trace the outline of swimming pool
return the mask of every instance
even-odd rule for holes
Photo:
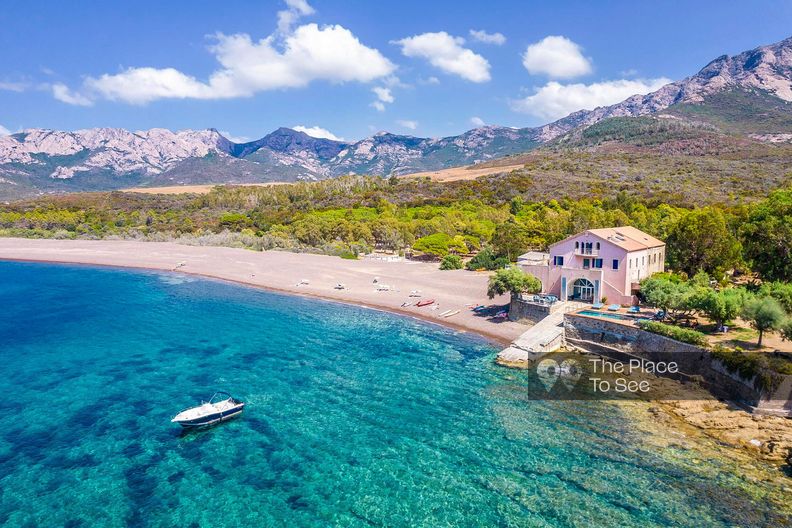
[[[639,315],[635,316],[631,316],[617,313],[602,312],[594,310],[584,310],[577,312],[578,315],[582,315],[594,317],[605,318],[625,321],[629,321],[644,320],[649,319],[649,317]]]

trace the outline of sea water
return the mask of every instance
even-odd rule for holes
[[[605,402],[541,401],[528,397],[525,374],[493,365],[495,347],[484,340],[407,318],[363,308],[279,294],[183,275],[71,266],[0,262],[0,526],[538,526],[698,526],[778,526],[789,522],[757,493],[748,493],[736,477],[712,461],[696,461],[680,452],[673,457],[648,447],[616,406]],[[184,435],[169,419],[179,411],[209,398],[215,390],[225,390],[248,403],[243,416],[208,430]]]

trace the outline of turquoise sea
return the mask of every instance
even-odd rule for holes
[[[761,483],[750,493],[735,475],[711,460],[694,460],[694,454],[650,449],[615,406],[605,402],[536,401],[525,397],[530,388],[525,374],[493,365],[495,347],[482,340],[410,319],[361,308],[277,294],[183,275],[70,266],[0,262],[0,526],[254,526],[502,526],[537,527],[782,526],[789,522],[762,499]],[[184,435],[169,420],[178,411],[212,395],[214,389],[224,389],[249,403],[243,417],[206,431]]]

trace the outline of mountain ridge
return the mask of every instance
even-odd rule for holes
[[[258,140],[235,144],[215,129],[172,131],[159,128],[134,132],[118,128],[95,128],[68,132],[44,129],[31,129],[0,138],[0,197],[81,190],[105,190],[133,186],[314,180],[350,174],[390,175],[443,169],[455,166],[476,164],[528,151],[546,144],[574,143],[584,129],[609,119],[653,116],[703,124],[723,134],[740,134],[756,141],[783,142],[792,140],[792,56],[792,37],[777,43],[759,47],[733,56],[722,55],[711,61],[694,75],[668,84],[649,94],[632,96],[619,103],[590,110],[580,110],[554,122],[538,127],[516,128],[486,125],[452,137],[426,138],[382,132],[358,141],[339,141],[315,137],[282,126]]]

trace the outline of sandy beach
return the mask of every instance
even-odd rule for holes
[[[501,345],[506,345],[527,329],[527,325],[475,315],[470,308],[477,305],[504,305],[508,303],[508,295],[490,301],[485,294],[489,274],[463,270],[439,271],[437,263],[393,262],[365,259],[354,261],[331,256],[270,251],[258,252],[238,248],[189,246],[171,243],[127,241],[53,240],[2,238],[0,242],[0,259],[98,265],[169,271],[222,279],[271,290],[356,304],[416,317],[460,330],[477,333]],[[408,297],[412,290],[421,290],[422,299],[436,299],[435,304],[420,308],[415,306],[403,307],[401,303],[420,300]],[[391,286],[391,291],[377,291],[377,284]],[[460,312],[449,317],[440,316],[447,310]],[[338,283],[345,284],[346,290],[334,289]]]

